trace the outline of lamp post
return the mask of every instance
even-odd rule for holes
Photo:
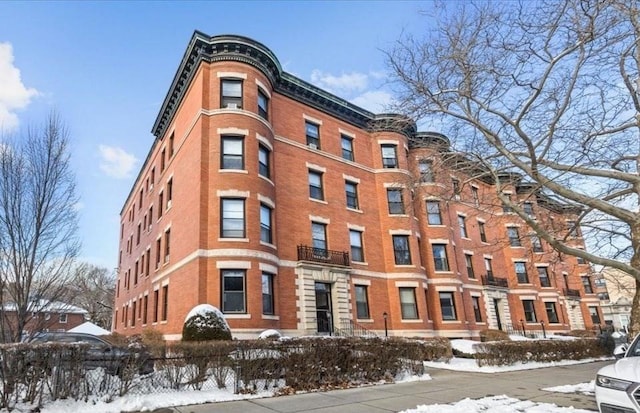
[[[547,339],[546,335],[546,332],[544,324],[544,321],[541,321],[540,323],[542,328],[543,336],[543,338]]]
[[[385,337],[388,337],[388,333],[387,320],[388,316],[387,312],[383,312],[384,325],[385,333]]]
[[[520,321],[521,323],[523,334],[524,337],[526,337],[526,331],[524,321],[522,318]]]

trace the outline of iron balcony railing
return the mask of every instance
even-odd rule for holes
[[[349,253],[344,251],[336,251],[311,247],[303,245],[299,245],[297,249],[298,251],[298,261],[307,261],[316,262],[333,265],[346,266],[350,266],[350,260]]]
[[[564,292],[565,294],[563,295],[570,297],[578,297],[579,299],[580,295],[581,297],[580,290],[572,289],[565,289]]]
[[[507,288],[508,286],[508,280],[505,278],[501,278],[490,276],[485,275],[481,277],[482,279],[482,284],[486,286],[489,286]]]

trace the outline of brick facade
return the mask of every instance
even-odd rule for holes
[[[209,36],[195,32],[153,128],[155,140],[121,212],[120,254],[113,330],[123,334],[137,334],[150,327],[172,339],[179,339],[186,314],[197,304],[209,303],[223,310],[235,337],[256,337],[262,330],[275,328],[288,335],[339,333],[358,327],[384,334],[411,336],[478,337],[479,331],[490,328],[542,328],[562,332],[593,327],[592,311],[600,315],[597,296],[584,287],[582,276],[589,276],[589,266],[553,252],[549,246],[542,244],[543,252],[534,252],[529,230],[517,215],[504,210],[496,195],[496,184],[516,202],[528,202],[539,220],[564,227],[575,211],[547,200],[514,176],[476,179],[468,171],[445,160],[449,141],[441,134],[415,131],[415,123],[399,115],[375,115],[282,71],[274,53],[256,41],[238,36]],[[427,202],[437,202],[441,222],[429,224]],[[517,281],[515,262],[523,263],[529,279]],[[509,243],[507,227],[518,229],[519,242]],[[538,267],[548,268],[549,286],[539,280]],[[433,169],[433,177],[422,175],[420,165],[428,161]],[[486,242],[480,241],[479,224],[484,223]],[[461,232],[459,216],[464,218],[466,237]],[[467,254],[475,274],[467,273]],[[572,242],[583,247],[579,232]],[[488,274],[485,261],[490,259],[492,272]]]

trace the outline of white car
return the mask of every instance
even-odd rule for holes
[[[630,345],[623,345],[618,347],[614,350],[614,354],[618,359],[615,364],[605,366],[598,371],[596,378],[596,384],[595,391],[598,408],[601,413],[640,413],[640,335],[637,335]]]

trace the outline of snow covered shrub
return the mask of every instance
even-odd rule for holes
[[[277,340],[281,338],[282,336],[280,332],[276,330],[273,329],[269,329],[264,331],[259,335],[259,339],[268,340]]]
[[[493,329],[486,329],[480,331],[480,338],[482,342],[488,342],[497,341],[510,340],[509,334],[505,331]]]
[[[193,308],[186,317],[183,328],[182,337],[182,341],[199,341],[222,340],[231,340],[232,336],[228,325],[222,313],[214,306],[207,304],[200,304]]]

